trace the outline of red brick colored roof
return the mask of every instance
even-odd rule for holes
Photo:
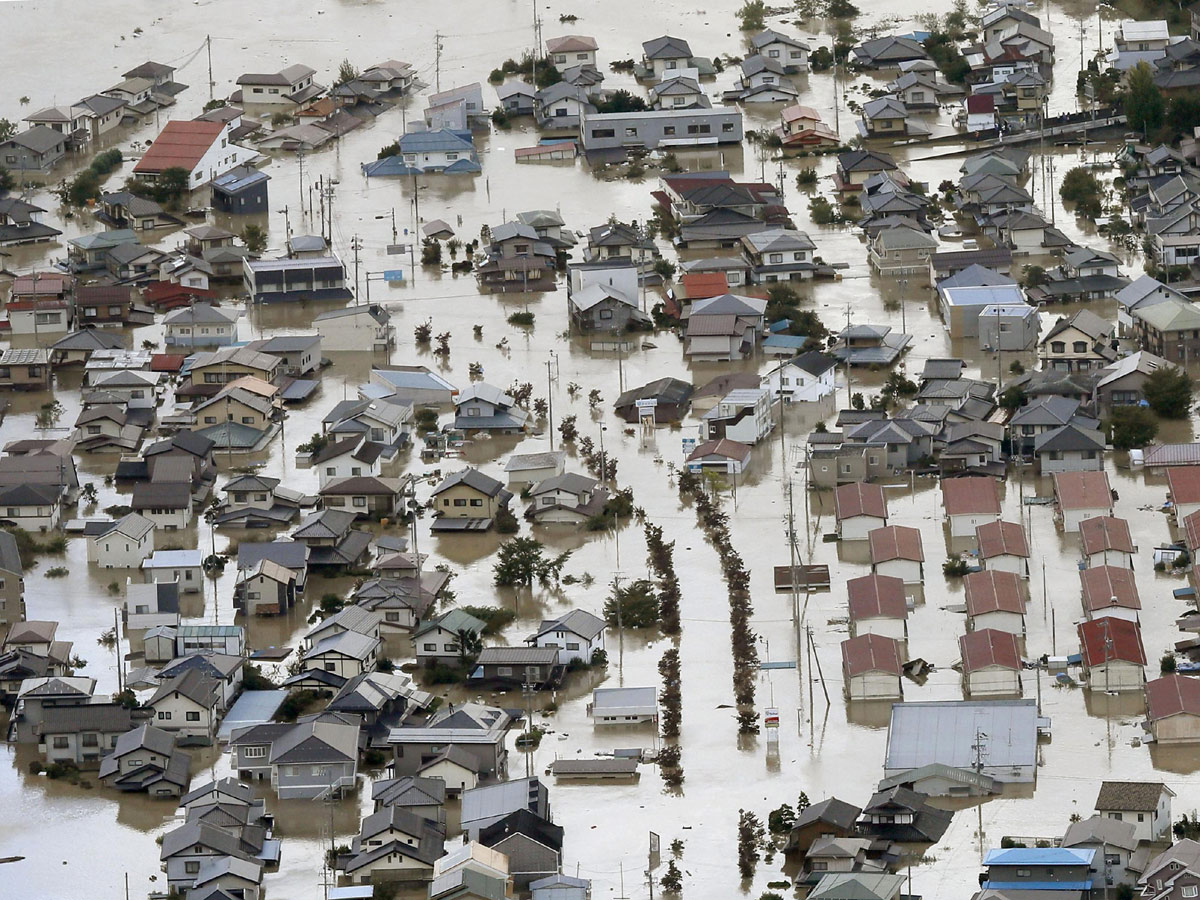
[[[180,167],[191,171],[218,138],[224,129],[224,125],[218,122],[198,121],[170,121],[153,141],[150,148],[134,167],[134,173],[159,173],[169,168]]]
[[[1140,599],[1133,571],[1123,567],[1104,565],[1081,570],[1080,575],[1083,605],[1085,610],[1091,612],[1112,608],[1141,609]]]
[[[943,501],[947,515],[953,516],[957,515],[1000,514],[1001,506],[996,481],[988,477],[962,477],[942,480]]]
[[[719,271],[714,273],[695,273],[682,275],[681,281],[686,298],[690,300],[698,300],[721,296],[730,292],[727,276]]]
[[[1200,548],[1200,510],[1185,517],[1182,523],[1186,545],[1194,557],[1195,551]]]
[[[1127,520],[1110,516],[1088,518],[1080,523],[1080,532],[1084,555],[1087,556],[1107,550],[1114,550],[1132,553],[1136,550]]]
[[[984,629],[963,635],[959,639],[959,647],[964,673],[969,673],[993,666],[1019,671],[1021,667],[1021,660],[1016,636],[1008,632],[991,629]]]
[[[970,617],[997,611],[1025,614],[1025,603],[1021,589],[1019,576],[1011,572],[989,570],[968,574],[964,579],[967,613]]]
[[[887,521],[887,505],[883,489],[880,485],[871,483],[850,483],[838,487],[835,492],[835,520],[840,521],[862,515],[869,516]]]
[[[1147,682],[1146,689],[1148,704],[1148,717],[1152,721],[1183,713],[1200,716],[1200,680],[1176,674],[1172,674]]]
[[[844,674],[847,678],[871,672],[882,672],[897,676],[902,673],[902,663],[899,647],[899,642],[892,638],[877,634],[865,634],[842,642],[841,647]]]
[[[179,372],[187,358],[185,354],[179,354],[160,353],[156,354],[152,354],[150,369],[155,372]]]
[[[1108,661],[1125,661],[1145,666],[1146,659],[1139,626],[1127,620],[1109,617],[1079,623],[1078,630],[1084,664],[1089,667],[1101,665]]]
[[[874,564],[896,559],[902,559],[923,562],[924,560],[920,531],[914,528],[902,526],[887,526],[870,531],[868,535],[870,547],[870,560]]]
[[[870,575],[851,579],[847,583],[849,618],[854,621],[872,618],[883,618],[906,619],[908,611],[902,579],[891,576]]]
[[[981,559],[988,559],[1003,555],[1011,555],[1028,559],[1030,555],[1028,543],[1024,530],[1019,524],[1005,521],[994,521],[976,527],[976,536],[979,546]]]
[[[1200,503],[1200,468],[1192,466],[1173,466],[1167,468],[1166,473],[1170,497],[1173,503],[1178,504]]]
[[[1107,475],[1101,471],[1057,473],[1054,476],[1054,489],[1059,508],[1065,510],[1090,509],[1112,509],[1112,494]]]

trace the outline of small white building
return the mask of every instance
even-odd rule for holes
[[[1000,520],[1001,506],[996,480],[989,477],[963,477],[942,480],[942,487],[944,506],[952,537],[974,537],[977,526]]]
[[[851,636],[856,637],[868,634],[876,634],[904,642],[907,638],[907,622],[908,608],[902,579],[881,575],[871,575],[851,579],[847,582],[849,623]]]
[[[894,525],[872,530],[868,535],[872,571],[877,574],[898,577],[905,584],[923,584],[923,549],[920,531],[914,528]]]
[[[848,700],[886,701],[902,699],[902,660],[899,641],[876,633],[867,633],[841,642],[844,693]]]
[[[1005,696],[1019,696],[1021,692],[1021,662],[1017,636],[1009,632],[992,629],[981,629],[959,637],[963,686],[966,695],[973,698]]]
[[[145,705],[154,710],[154,726],[184,736],[213,738],[218,722],[218,709],[221,699],[221,689],[217,681],[195,669],[191,669],[164,682]]]
[[[87,559],[101,568],[123,568],[136,569],[154,552],[155,534],[155,524],[149,519],[136,513],[131,513],[87,538]]]
[[[508,458],[505,467],[509,487],[518,487],[534,484],[564,474],[565,468],[566,452],[561,450],[521,454],[514,454]]]
[[[558,649],[558,664],[566,666],[577,660],[590,664],[594,653],[605,650],[605,632],[606,624],[604,620],[584,610],[575,609],[555,619],[543,620],[536,633],[527,638],[526,642],[540,648],[552,647]]]
[[[752,446],[768,435],[774,426],[771,410],[772,404],[770,391],[760,388],[742,388],[731,391],[701,417],[701,441],[727,439]]]
[[[1161,782],[1137,782],[1103,781],[1094,808],[1100,816],[1132,824],[1134,828],[1134,840],[1141,842],[1170,841],[1172,824],[1171,799],[1177,794]]]
[[[1084,673],[1088,690],[1108,692],[1141,691],[1145,683],[1144,669],[1146,658],[1139,626],[1127,620],[1107,616],[1080,623],[1077,628],[1080,641]]]
[[[1100,565],[1080,570],[1080,577],[1083,609],[1086,617],[1093,620],[1108,617],[1121,619],[1137,624],[1141,608],[1140,597],[1133,571],[1126,567]]]
[[[1084,559],[1087,566],[1119,566],[1130,569],[1134,569],[1134,558],[1137,548],[1133,541],[1128,522],[1124,519],[1110,516],[1099,516],[1083,520],[1080,524],[1080,537]]]
[[[179,592],[172,585],[144,584],[127,583],[124,604],[124,622],[126,630],[137,630],[150,629],[160,626],[177,627],[180,621],[179,602]]]
[[[1021,524],[997,520],[976,527],[976,537],[979,549],[979,557],[985,571],[1012,572],[1023,578],[1029,578],[1029,564],[1030,552],[1027,537]]]
[[[835,491],[835,518],[837,534],[843,540],[867,540],[869,532],[887,525],[887,507],[885,493],[879,484],[863,482],[852,482],[838,487]]]
[[[592,700],[587,707],[587,715],[592,718],[594,725],[632,725],[657,722],[657,693],[654,687],[631,687],[627,688],[599,688],[594,691]]]
[[[395,327],[390,320],[390,313],[383,307],[377,304],[350,305],[342,309],[324,312],[315,317],[312,324],[321,333],[323,349],[328,352],[363,352],[369,347],[372,352],[385,352],[395,344]]]
[[[192,593],[201,591],[203,574],[202,563],[202,550],[156,550],[140,564],[145,582],[176,582],[181,592]]]
[[[354,631],[344,631],[323,638],[301,657],[306,669],[330,672],[347,679],[374,669],[381,644],[380,638]]]
[[[1025,617],[1026,605],[1019,576],[1011,571],[987,570],[968,574],[963,578],[969,630],[976,631],[989,629],[1020,635],[1025,633]]]
[[[770,390],[773,397],[782,399],[785,403],[800,402],[815,402],[834,393],[837,359],[819,351],[808,351],[782,363],[762,376],[762,385]]]
[[[1079,471],[1054,474],[1054,490],[1056,509],[1065,533],[1077,532],[1083,520],[1098,516],[1111,516],[1113,511],[1113,499],[1112,492],[1106,473],[1102,471]]]

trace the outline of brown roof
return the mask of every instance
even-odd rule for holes
[[[853,621],[880,617],[906,619],[908,610],[902,579],[891,576],[870,575],[847,580],[849,617]]]
[[[970,617],[997,611],[1009,612],[1024,615],[1025,611],[1025,603],[1021,589],[1019,576],[1011,572],[989,570],[968,574],[964,579],[967,613]]]
[[[742,461],[748,459],[751,449],[749,445],[729,439],[722,439],[710,441],[697,445],[689,455],[687,461],[698,459],[711,455],[719,456],[729,459]]]
[[[1200,503],[1200,467],[1190,466],[1174,466],[1166,468],[1166,474],[1170,499],[1177,505],[1181,503]]]
[[[150,148],[134,167],[134,174],[150,172],[157,173],[173,167],[180,167],[191,171],[222,133],[225,126],[218,122],[176,120],[168,122],[159,135],[153,141]]]
[[[547,53],[585,51],[594,51],[598,49],[598,45],[594,37],[582,35],[567,35],[560,37],[547,39],[545,43]]]
[[[1200,510],[1184,518],[1182,524],[1186,545],[1188,549],[1194,556],[1197,549],[1200,549]]]
[[[870,546],[870,556],[872,564],[898,559],[903,559],[924,562],[920,531],[914,528],[902,526],[886,526],[871,531],[868,535]]]
[[[1104,664],[1108,660],[1116,660],[1145,665],[1146,659],[1139,626],[1135,623],[1122,619],[1106,617],[1084,622],[1077,625],[1084,665],[1090,667]]]
[[[841,647],[844,673],[846,677],[851,677],[869,672],[883,672],[899,676],[902,671],[902,662],[899,647],[899,642],[892,638],[877,634],[865,634],[842,642]]]
[[[714,273],[691,273],[683,275],[681,280],[686,298],[690,300],[697,300],[720,296],[730,292],[727,276],[719,271]]]
[[[1028,559],[1031,555],[1024,530],[1019,524],[1005,521],[994,521],[976,527],[976,536],[979,546],[981,559],[988,559],[1003,555],[1011,555]]]
[[[1141,609],[1140,599],[1133,571],[1123,567],[1105,565],[1088,568],[1080,571],[1083,604],[1085,611],[1092,612],[1110,608]]]
[[[1148,717],[1152,721],[1183,713],[1200,716],[1200,680],[1176,674],[1172,674],[1147,682],[1146,687],[1148,706]]]
[[[838,487],[835,492],[836,519],[840,521],[862,515],[887,520],[887,505],[882,487],[877,484],[867,483],[850,483]]]
[[[1114,550],[1132,553],[1136,550],[1127,520],[1110,516],[1088,518],[1080,523],[1080,532],[1084,555],[1087,556],[1107,550]]]
[[[1054,474],[1054,490],[1059,507],[1064,510],[1089,509],[1112,509],[1112,493],[1106,473],[1097,471],[1059,473]]]
[[[1164,790],[1174,797],[1173,792],[1162,783],[1157,782],[1103,781],[1094,808],[1098,811],[1154,812]]]
[[[963,635],[959,639],[959,646],[964,674],[994,666],[1020,671],[1021,661],[1016,636],[1008,632],[991,629],[984,629]]]
[[[1000,514],[1001,506],[995,479],[987,477],[962,477],[942,480],[942,487],[944,504],[947,515]]]

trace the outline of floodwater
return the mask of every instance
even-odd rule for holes
[[[669,792],[649,765],[635,785],[552,785],[553,818],[566,829],[564,871],[593,879],[594,897],[645,897],[649,832],[684,841],[685,891],[692,897],[757,896],[783,871],[781,855],[745,883],[736,874],[737,809],[766,812],[805,791],[813,801],[832,794],[861,805],[881,775],[888,708],[849,706],[841,699],[839,642],[846,637],[844,581],[868,571],[860,548],[821,541],[832,528],[831,498],[804,491],[803,440],[818,413],[789,410],[781,449],[778,431],[756,449],[751,469],[721,501],[731,514],[732,540],[751,571],[755,628],[764,660],[800,660],[800,669],[765,672],[758,686],[757,707],[778,706],[782,719],[777,750],[765,738],[739,739],[732,710],[728,607],[717,558],[676,493],[671,469],[682,461],[681,440],[697,423],[634,434],[609,409],[620,388],[670,374],[702,383],[723,368],[689,364],[669,332],[618,362],[568,338],[565,293],[481,296],[473,279],[421,268],[405,286],[371,286],[393,312],[400,342],[389,358],[335,353],[315,397],[290,413],[282,433],[254,460],[293,487],[316,490],[316,475],[296,468],[290,449],[317,430],[324,411],[365,381],[372,363],[425,363],[463,386],[470,362],[481,362],[492,384],[531,381],[535,396],[553,395],[555,421],[576,414],[581,435],[604,441],[620,462],[619,480],[673,542],[683,594],[682,670],[684,786]],[[147,57],[179,66],[178,79],[191,85],[168,115],[191,118],[208,98],[205,35],[210,34],[217,95],[229,93],[238,74],[307,62],[326,83],[344,56],[361,67],[389,58],[409,59],[431,91],[439,76],[434,33],[442,29],[441,87],[477,80],[533,42],[531,3],[461,1],[436,20],[416,2],[330,2],[297,14],[296,4],[219,0],[164,6],[126,2],[0,3],[0,26],[9,37],[1,65],[0,117],[13,118],[105,88]],[[1138,747],[1140,699],[1099,697],[1042,683],[1041,705],[1054,724],[1035,786],[959,814],[943,841],[911,869],[912,891],[937,900],[964,896],[976,886],[981,851],[1007,834],[1059,835],[1074,811],[1085,816],[1104,777],[1164,779],[1177,792],[1176,811],[1194,809],[1200,756]],[[128,878],[131,897],[163,887],[156,843],[174,812],[168,804],[30,777],[30,750],[7,745],[0,761],[0,855],[25,857],[2,868],[4,896],[119,896]],[[466,239],[524,209],[558,208],[572,229],[649,216],[654,179],[601,181],[582,164],[518,168],[511,152],[538,139],[528,124],[478,140],[484,173],[474,178],[428,177],[418,187],[421,219],[445,218]],[[305,207],[313,178],[335,180],[333,246],[348,263],[359,235],[363,276],[404,261],[386,256],[393,210],[400,230],[416,226],[411,183],[364,179],[358,170],[425,105],[419,96],[303,161],[282,154],[271,163],[270,247],[278,251],[288,234],[318,230]],[[498,535],[433,537],[422,519],[419,549],[454,570],[458,602],[511,604],[519,615],[504,637],[516,644],[543,617],[579,607],[599,612],[611,578],[645,575],[645,542],[634,524],[606,534],[537,531],[553,551],[574,550],[566,572],[595,582],[526,594],[495,590],[490,576]],[[782,166],[788,208],[828,262],[848,262],[844,279],[801,288],[828,324],[884,322],[914,333],[916,345],[902,366],[912,374],[930,357],[965,355],[975,375],[998,370],[994,356],[950,343],[920,277],[901,285],[869,275],[862,240],[848,227],[813,227],[793,178],[803,161]],[[889,489],[892,521],[921,528],[927,562],[923,599],[910,621],[909,652],[938,666],[923,686],[906,683],[907,700],[960,699],[956,638],[962,631],[961,584],[943,579],[939,563],[950,552],[935,482]],[[697,54],[742,53],[730,1],[699,11],[673,0],[652,4],[616,0],[595,17],[586,6],[559,2],[538,7],[546,36],[573,31],[597,36],[602,60],[635,57],[640,41],[666,32],[688,38]],[[124,578],[87,568],[83,540],[74,538],[63,561],[43,559],[26,576],[28,617],[58,620],[104,692],[115,690],[117,657],[96,642],[122,599]],[[1049,482],[1018,471],[1005,483],[1005,518],[1026,517],[1035,549],[1026,656],[1074,651],[1073,624],[1080,616],[1076,575],[1077,539],[1056,532],[1048,507],[1022,508],[1021,496],[1049,493]],[[266,878],[267,896],[305,900],[322,896],[322,851],[331,841],[347,844],[371,795],[365,783],[357,797],[329,806],[273,800],[284,863]],[[1172,537],[1160,505],[1166,485],[1109,461],[1109,472],[1140,549],[1143,639],[1152,662],[1172,646],[1182,605],[1170,593],[1183,579],[1151,572],[1148,550]],[[540,773],[553,759],[656,743],[652,730],[594,731],[584,712],[592,682],[576,681],[564,691],[530,767]],[[834,590],[802,599],[800,623],[813,629],[820,681],[811,681],[789,595],[773,592],[771,566],[787,563],[787,483],[794,484],[800,557],[831,566]],[[1098,44],[1093,6],[1068,2],[1042,7],[1043,20],[1060,38],[1051,112],[1073,111],[1081,23],[1088,55]],[[671,643],[656,635],[611,633],[607,685],[658,685],[657,660]],[[850,133],[846,99],[861,101],[870,78],[856,77],[837,102],[829,74],[796,79],[802,100]],[[684,165],[775,179],[780,168],[748,147],[679,155]],[[320,306],[252,308],[241,336],[306,331]],[[956,177],[961,157],[915,147],[895,152],[913,177],[933,186]],[[473,444],[466,457],[495,475],[507,453],[548,447],[545,433]],[[252,646],[298,643],[309,605],[289,617],[247,622]],[[232,623],[232,567],[209,585],[194,621]],[[31,435],[42,396],[16,396],[0,430],[0,441]],[[115,457],[82,457],[81,477],[98,485],[97,511],[128,499],[107,482]],[[1075,239],[1104,243],[1067,213],[1036,176],[1030,183],[1039,204]],[[232,550],[243,534],[210,531],[202,523],[172,538],[182,545]],[[414,346],[412,328],[426,319],[452,336],[446,361]],[[63,434],[79,411],[77,376],[65,375],[55,396],[66,410],[48,435]],[[858,24],[908,30],[891,6],[870,0]],[[196,754],[194,780],[228,774],[228,756]],[[46,246],[13,249],[7,268],[26,272],[47,257]],[[513,332],[504,319],[526,305],[538,317],[532,332]],[[124,150],[154,135],[153,124],[113,137]],[[312,578],[307,603],[351,584]],[[1080,159],[1077,150],[1050,152],[1058,177]],[[68,237],[99,226],[77,215],[59,224]],[[775,109],[748,111],[747,128],[774,125]],[[853,391],[880,385],[883,374],[854,373]],[[1193,422],[1168,428],[1168,439],[1192,440]],[[921,0],[907,14],[947,11],[949,5]],[[45,68],[47,34],[56,36],[54,72]],[[582,397],[595,386],[606,400],[593,412]],[[158,326],[135,331],[134,342],[162,339]],[[716,95],[734,79],[729,70],[707,91]],[[755,358],[740,367],[765,372],[771,362]],[[70,573],[48,580],[44,570],[61,563]],[[155,239],[168,248],[182,239],[169,231]],[[514,751],[510,772],[521,774],[525,757]],[[1034,676],[1025,674],[1025,696],[1038,695]],[[834,160],[815,162],[823,178],[833,173]],[[565,390],[572,381],[586,388],[575,400]],[[413,455],[407,471],[431,470]],[[818,22],[793,31],[814,38]],[[628,83],[610,73],[609,88]]]

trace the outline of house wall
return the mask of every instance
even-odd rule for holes
[[[421,770],[421,777],[440,778],[444,781],[447,793],[452,796],[459,795],[464,791],[473,789],[478,786],[479,780],[475,773],[450,761],[445,760]]]
[[[852,620],[850,624],[851,637],[856,637],[868,634],[877,634],[900,641],[905,641],[907,637],[906,620],[902,619],[879,617],[875,618]]]
[[[513,834],[494,844],[491,848],[509,856],[509,871],[512,875],[514,886],[518,891],[526,889],[530,882],[558,873],[561,861],[560,854],[551,848],[531,839],[523,834]]]
[[[414,636],[413,640],[415,655],[419,663],[430,665],[441,663],[456,665],[460,659],[457,635],[439,626],[419,636]]]
[[[967,695],[973,698],[992,696],[1008,696],[1021,694],[1020,672],[997,666],[989,666],[963,676],[963,686]]]
[[[1200,716],[1183,713],[1156,720],[1151,722],[1151,730],[1157,743],[1162,744],[1194,742],[1200,742]]]
[[[974,538],[976,526],[998,521],[999,514],[981,513],[983,514],[965,514],[948,516],[951,536],[955,537]]]
[[[975,631],[986,629],[992,629],[1018,635],[1023,635],[1025,630],[1024,619],[1020,614],[999,610],[980,614],[968,619],[968,630]]]
[[[322,347],[325,352],[360,352],[370,346],[372,351],[386,349],[394,340],[394,325],[379,325],[374,318],[366,314],[328,319],[316,324],[322,336]]]
[[[838,533],[842,540],[867,540],[869,532],[878,528],[886,526],[886,519],[863,515],[859,515],[841,520],[838,524]]]
[[[178,530],[186,528],[191,521],[191,503],[180,509],[154,508],[142,508],[134,510],[139,514],[152,521],[156,527],[168,530]]]
[[[846,689],[848,700],[902,700],[902,689],[900,677],[882,672],[869,672],[846,679]]]
[[[113,533],[88,539],[88,560],[101,568],[139,568],[142,562],[154,552],[155,530],[151,531],[139,541],[126,536]]]
[[[287,594],[287,586],[265,576],[259,575],[244,580],[245,608],[248,615],[277,615],[285,612],[289,605]]]
[[[351,877],[359,884],[371,884],[376,882],[399,881],[429,881],[432,877],[433,867],[400,852],[393,852],[354,871]]]
[[[1062,510],[1063,532],[1071,533],[1079,531],[1079,525],[1083,520],[1094,517],[1111,515],[1111,507],[1108,506],[1101,508]]]
[[[1139,618],[1138,611],[1122,607],[1109,607],[1104,609],[1088,612],[1085,608],[1085,613],[1088,619],[1095,620],[1104,618],[1119,619],[1136,623],[1139,623]]]
[[[498,497],[487,497],[469,486],[459,483],[436,495],[435,502],[436,509],[441,515],[451,518],[493,518],[500,508]]]
[[[716,109],[712,110],[669,110],[633,113],[615,113],[583,115],[580,126],[581,136],[585,151],[634,146],[656,149],[662,143],[681,145],[697,144],[740,143],[743,138],[742,115],[737,109]],[[659,70],[662,61],[655,61],[656,71],[660,76],[665,69]]]
[[[1037,454],[1040,471],[1044,474],[1051,474],[1060,472],[1083,471],[1102,471],[1104,467],[1103,453],[1097,451],[1065,451],[1052,454],[1045,452]]]
[[[396,776],[413,775],[424,765],[438,756],[449,746],[455,746],[474,757],[480,766],[480,775],[495,775],[502,779],[507,773],[507,753],[504,747],[503,735],[497,735],[497,743],[487,743],[455,744],[445,742],[435,743],[392,743],[394,766]]]
[[[876,564],[872,567],[874,574],[885,575],[901,578],[905,584],[921,584],[923,580],[922,564],[916,561],[896,559]]]
[[[0,165],[12,171],[49,171],[65,154],[65,137],[63,142],[57,145],[45,154],[39,154],[32,151],[11,141],[0,143]]]
[[[590,641],[584,639],[580,636],[570,632],[557,631],[547,633],[538,637],[534,645],[540,648],[559,647],[557,662],[561,665],[569,665],[572,660],[579,659],[589,663],[594,651],[605,649],[604,631]]]
[[[143,577],[146,583],[156,582],[163,583],[178,582],[181,592],[192,593],[202,591],[202,570],[200,566],[192,567],[173,567],[143,568]]]
[[[328,652],[311,657],[305,662],[309,669],[316,668],[331,672],[346,678],[351,678],[373,668],[376,653],[374,650],[366,660],[360,660],[352,658],[340,653]]]
[[[1143,667],[1121,660],[1112,660],[1087,669],[1087,688],[1096,691],[1140,691],[1145,683]]]
[[[41,737],[39,746],[47,763],[69,762],[81,766],[91,768],[98,767],[101,758],[110,754],[122,732],[112,732],[94,731],[84,733],[46,734]],[[85,746],[84,741],[85,736],[94,741],[93,745]],[[66,746],[55,746],[59,742]]]
[[[328,794],[331,784],[335,791],[352,789],[356,778],[356,759],[342,763],[307,765],[276,765],[272,767],[272,782],[279,799],[311,799]]]
[[[211,737],[215,731],[216,719],[214,710],[208,709],[181,695],[170,695],[162,698],[154,705],[155,715],[153,724],[163,730],[186,736]],[[195,717],[189,719],[188,713],[192,713]]]
[[[1134,554],[1124,551],[1112,549],[1108,549],[1091,555],[1086,558],[1088,567],[1094,567],[1106,565],[1134,570]]]

